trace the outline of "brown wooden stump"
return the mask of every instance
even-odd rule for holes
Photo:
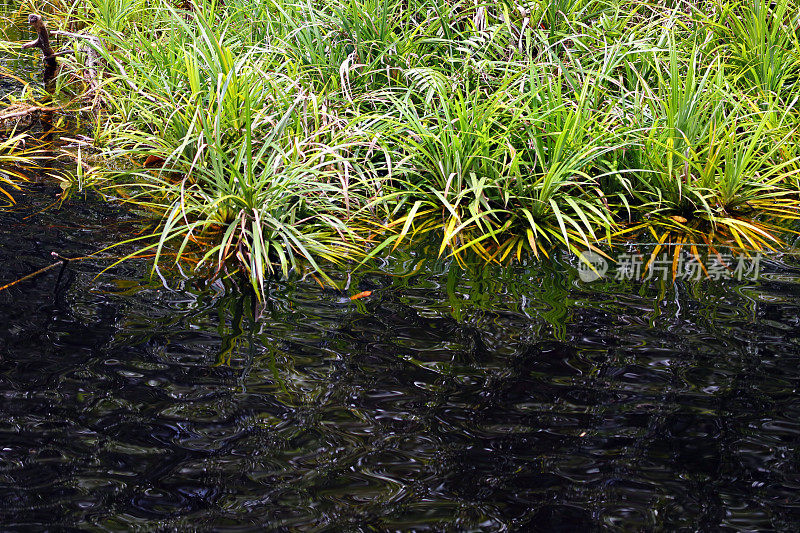
[[[37,47],[41,49],[46,68],[55,70],[57,63],[56,56],[50,45],[49,34],[43,18],[39,15],[35,14],[29,14],[28,21],[31,27],[37,34],[37,39],[29,42],[22,45],[22,49]]]

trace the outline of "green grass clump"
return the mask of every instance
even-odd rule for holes
[[[267,275],[285,275],[304,264],[324,273],[323,262],[370,256],[431,231],[440,236],[440,254],[474,251],[491,261],[545,255],[561,247],[576,253],[627,238],[757,249],[780,246],[786,219],[797,218],[800,191],[798,142],[799,10],[795,1],[622,2],[618,0],[562,0],[515,2],[360,0],[319,1],[265,0],[192,1],[94,0],[89,4],[61,1],[59,23],[102,37],[101,112],[94,144],[108,163],[110,180],[133,201],[161,216],[156,247],[219,269],[236,263],[260,290]],[[74,61],[62,76],[80,70]]]

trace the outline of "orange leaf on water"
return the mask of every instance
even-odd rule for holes
[[[350,297],[350,300],[356,300],[368,297],[372,294],[372,291],[364,291]]]
[[[165,161],[164,159],[154,155],[149,155],[143,165],[148,168],[158,167],[162,166]]]

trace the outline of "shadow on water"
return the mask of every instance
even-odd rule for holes
[[[273,283],[263,308],[228,284],[205,285],[178,277],[149,283],[145,264],[129,263],[92,281],[103,265],[89,261],[71,264],[58,285],[55,271],[0,293],[0,517],[6,529],[35,528],[253,530],[379,530],[538,531],[703,529],[794,530],[800,522],[798,435],[800,431],[800,268],[792,256],[767,262],[760,281],[708,281],[671,285],[611,280],[582,284],[567,261],[466,274],[417,252],[400,255],[352,283],[351,291],[372,290],[372,296],[354,303],[338,292],[303,281]],[[39,185],[21,193],[16,211],[0,214],[0,285],[50,263],[49,251],[81,256],[132,232],[133,224],[108,206],[83,200],[39,213],[59,191]]]

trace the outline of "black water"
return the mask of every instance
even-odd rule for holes
[[[146,263],[127,263],[94,278],[109,261],[84,260],[70,264],[59,278],[59,267],[0,293],[0,522],[3,530],[358,531],[634,531],[679,530],[796,531],[800,522],[800,396],[800,267],[792,255],[773,259],[759,281],[648,282],[578,281],[574,268],[562,262],[465,274],[446,262],[426,260],[422,252],[399,254],[379,271],[352,278],[349,293],[372,289],[374,295],[356,303],[312,280],[272,283],[263,307],[231,284],[204,284],[172,274],[149,281]],[[50,251],[80,257],[137,230],[135,221],[101,203],[79,198],[40,213],[61,191],[37,184],[18,196],[18,210],[0,215],[0,285],[52,263]]]

